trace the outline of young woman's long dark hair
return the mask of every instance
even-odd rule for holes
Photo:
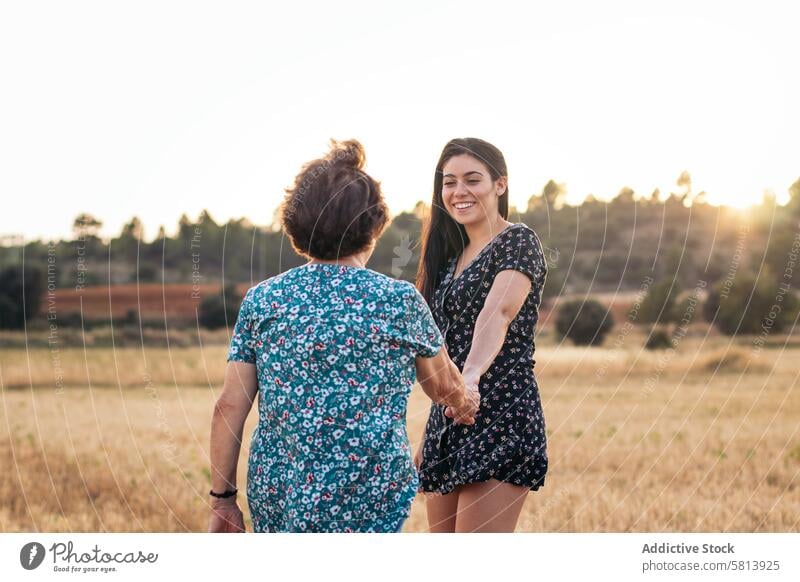
[[[428,220],[424,224],[422,234],[422,254],[417,273],[416,286],[429,305],[433,305],[433,297],[438,275],[451,257],[460,253],[469,241],[464,227],[451,218],[445,209],[442,198],[443,180],[443,167],[448,160],[457,155],[468,154],[486,165],[493,181],[507,174],[506,162],[502,153],[497,147],[479,138],[459,138],[449,141],[445,146],[436,167],[434,180],[433,197]],[[508,216],[508,186],[498,200],[499,214],[506,220]]]

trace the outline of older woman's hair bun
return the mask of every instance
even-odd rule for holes
[[[380,183],[363,171],[366,159],[363,145],[355,139],[340,141],[331,139],[329,152],[324,157],[307,162],[296,177],[294,185],[286,190],[286,196],[279,210],[281,223],[296,252],[304,256],[325,260],[331,260],[348,256],[366,249],[383,231],[389,221],[388,209],[381,193]]]
[[[359,142],[353,139],[341,141],[330,139],[331,147],[329,152],[326,157],[335,163],[339,163],[343,165],[351,167],[357,170],[363,170],[366,159],[365,151],[363,145]]]

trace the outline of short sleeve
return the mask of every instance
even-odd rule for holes
[[[405,340],[415,354],[427,358],[437,355],[444,343],[444,339],[435,321],[425,300],[413,284],[408,283],[404,285],[402,306],[404,311],[401,315],[405,334]]]
[[[255,287],[248,290],[243,299],[240,307],[237,319],[235,323],[228,353],[227,361],[235,361],[256,364],[255,342],[253,332],[254,300],[254,295]]]
[[[513,229],[500,246],[495,252],[496,273],[505,270],[515,270],[523,273],[529,277],[534,284],[543,282],[547,273],[547,267],[542,245],[538,237],[534,231],[526,226]]]

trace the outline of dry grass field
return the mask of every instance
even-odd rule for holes
[[[798,386],[800,347],[786,338],[772,338],[769,347],[753,350],[752,338],[685,336],[675,351],[651,352],[639,349],[645,339],[633,331],[615,348],[577,348],[537,339],[537,367],[548,431],[550,466],[545,487],[529,495],[517,531],[773,531],[800,531],[800,390]],[[6,349],[0,352],[0,491],[0,531],[204,531],[207,523],[208,445],[211,409],[221,386],[226,347],[219,344],[200,348],[94,349]],[[429,405],[417,386],[409,402],[409,436],[415,447],[420,437]],[[418,496],[404,531],[413,532],[427,529],[423,496]],[[239,468],[239,488],[245,484],[247,443],[257,421],[255,407],[248,421]],[[240,504],[247,518],[246,500]]]

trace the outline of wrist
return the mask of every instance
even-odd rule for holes
[[[237,497],[233,496],[228,498],[222,498],[210,497],[211,502],[210,505],[213,509],[219,509],[229,507],[233,507],[237,506]]]
[[[235,499],[238,492],[238,490],[235,486],[231,486],[233,487],[214,489],[213,486],[209,493],[210,497],[214,499],[218,499],[222,500],[229,499]]]
[[[466,385],[468,386],[473,385],[478,386],[480,379],[481,374],[476,370],[465,369],[462,373],[462,376]]]

